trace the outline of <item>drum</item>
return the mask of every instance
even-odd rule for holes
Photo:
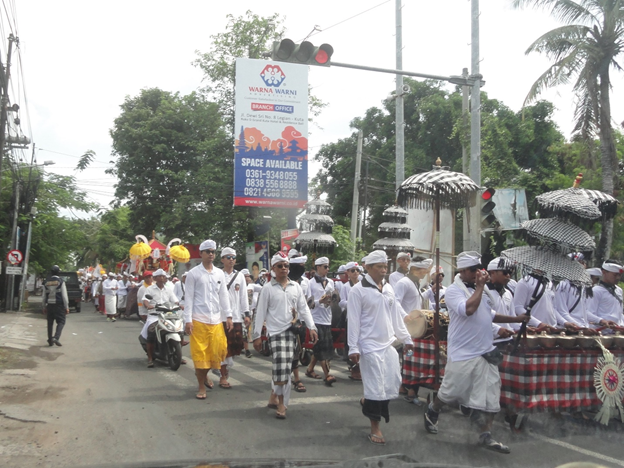
[[[413,339],[417,339],[422,338],[427,335],[428,330],[429,326],[427,318],[427,314],[431,311],[425,310],[421,310],[415,309],[408,314],[404,319],[407,329]],[[432,321],[431,327],[433,327],[433,323]]]

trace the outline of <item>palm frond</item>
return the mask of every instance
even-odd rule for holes
[[[574,52],[569,55],[561,59],[549,67],[533,84],[523,104],[524,107],[529,104],[537,98],[545,89],[562,84],[566,84],[570,83],[571,78],[578,70],[582,65],[582,58]]]
[[[579,21],[586,24],[590,24],[597,21],[595,16],[590,9],[586,7],[587,0],[576,1],[570,0],[513,0],[513,7],[518,8],[533,7],[539,9],[545,9],[550,10],[551,15],[563,22],[567,24],[571,24]]]
[[[527,54],[534,52],[543,53],[552,60],[558,61],[565,55],[569,54],[571,50],[583,43],[587,36],[591,31],[589,27],[578,25],[566,25],[547,32],[534,41],[524,53]]]

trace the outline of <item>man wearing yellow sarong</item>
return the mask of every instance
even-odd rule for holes
[[[233,326],[232,319],[232,314],[225,276],[222,270],[213,265],[216,248],[216,243],[212,240],[205,240],[200,246],[201,264],[193,268],[188,274],[186,280],[184,319],[186,332],[190,337],[190,349],[199,388],[196,399],[206,399],[206,387],[212,387],[207,381],[207,375],[210,369],[219,369],[227,354],[227,340],[223,326],[222,317],[226,317],[226,329],[231,330]]]

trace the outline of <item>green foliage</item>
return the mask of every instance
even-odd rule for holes
[[[354,246],[351,239],[350,229],[340,225],[334,225],[332,235],[337,242],[337,246],[332,254],[328,256],[332,271],[337,269],[341,265],[353,261],[358,261],[368,253],[356,248],[354,253]],[[357,244],[359,240],[356,240],[356,247]]]
[[[80,158],[78,164],[77,162],[76,170],[81,171],[85,170],[95,158],[96,154],[93,150],[87,150]]]
[[[249,230],[249,208],[232,208],[233,169],[233,151],[227,136],[224,132],[217,105],[196,93],[182,96],[157,89],[145,89],[136,97],[128,97],[121,107],[122,113],[115,121],[111,134],[113,141],[113,154],[117,157],[114,168],[108,171],[119,178],[115,193],[118,207],[123,204],[129,208],[130,225],[135,234],[147,234],[155,230],[167,238],[180,237],[183,241],[197,243],[209,237],[218,242],[242,247]]]

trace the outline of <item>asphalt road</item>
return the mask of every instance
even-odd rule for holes
[[[332,388],[304,377],[307,393],[293,393],[286,420],[278,420],[266,405],[270,389],[270,359],[254,353],[253,358],[238,357],[231,373],[232,390],[215,387],[204,401],[195,400],[196,383],[187,347],[183,348],[189,364],[174,372],[163,364],[148,370],[145,356],[137,340],[141,325],[135,320],[109,323],[87,303],[80,314],[70,314],[62,339],[63,347],[48,347],[45,341],[45,319],[33,313],[0,315],[0,400],[0,462],[0,466],[72,466],[99,465],[122,466],[127,463],[196,460],[212,462],[224,459],[353,460],[399,453],[419,462],[476,466],[515,467],[552,467],[571,461],[586,461],[614,467],[624,466],[623,425],[615,421],[607,429],[593,423],[580,423],[570,418],[545,415],[531,416],[525,434],[513,435],[498,415],[493,436],[511,446],[511,455],[495,454],[478,447],[468,419],[452,408],[441,415],[439,435],[426,434],[422,421],[423,409],[401,400],[390,402],[391,422],[381,426],[388,443],[384,447],[374,446],[366,439],[369,424],[360,411],[361,384],[348,380],[345,363],[336,359],[332,370],[339,380]]]

